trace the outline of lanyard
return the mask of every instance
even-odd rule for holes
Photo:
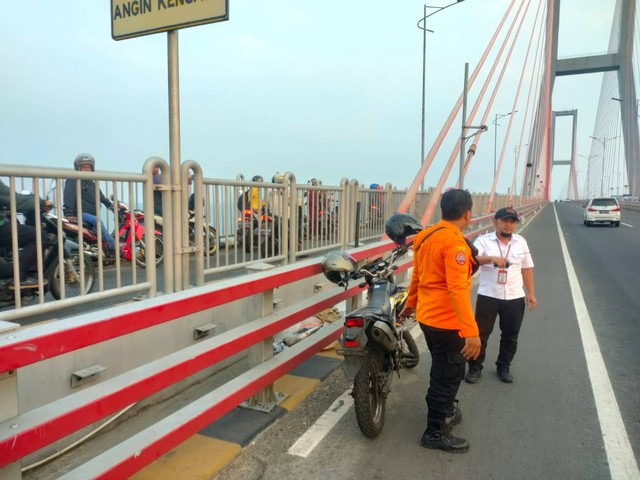
[[[501,245],[501,241],[500,243],[499,239],[496,239],[497,242],[499,247],[499,250],[501,258],[508,258],[509,253],[510,251],[511,245],[510,243],[507,249],[506,254],[507,255],[503,255]]]

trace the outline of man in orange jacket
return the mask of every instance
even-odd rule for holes
[[[432,359],[429,388],[426,397],[428,412],[428,424],[420,442],[424,447],[449,452],[466,452],[469,448],[468,441],[451,435],[451,427],[461,421],[462,417],[455,398],[464,375],[466,360],[478,358],[481,347],[479,333],[470,300],[471,276],[478,263],[473,257],[471,248],[461,232],[471,221],[472,198],[467,190],[455,189],[443,193],[441,200],[442,221],[421,231],[414,239],[414,266],[407,304],[400,317],[406,317],[415,314],[425,337]]]

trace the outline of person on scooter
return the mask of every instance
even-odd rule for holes
[[[266,203],[260,193],[260,189],[257,187],[250,187],[238,198],[237,207],[240,212],[244,212],[244,210],[249,209],[253,210],[254,213],[260,213],[262,208],[266,207]],[[263,177],[259,175],[254,175],[251,180],[253,182],[264,182]]]
[[[95,203],[97,185],[96,181],[87,179],[80,180],[81,195],[82,221],[87,224],[97,229],[97,211],[100,206]],[[65,183],[63,197],[63,211],[68,220],[72,222],[77,222],[78,211],[77,198],[77,189],[78,181],[75,179],[67,179]],[[95,171],[95,160],[93,156],[84,153],[76,156],[74,163],[74,169],[78,171]],[[101,221],[102,239],[107,243],[107,257],[115,257],[115,240],[111,236],[105,225]],[[104,205],[109,209],[113,209],[113,203],[99,190],[100,203]]]
[[[37,232],[35,226],[35,209],[36,197],[32,195],[27,195],[16,193],[15,197],[16,211],[25,215],[26,224],[16,222],[18,246],[22,249],[19,255],[20,288],[38,288],[38,283],[35,273],[37,269]],[[7,248],[12,248],[12,236],[11,221],[9,217],[10,201],[10,188],[0,180],[0,246]],[[47,212],[53,207],[52,202],[39,199],[41,211]],[[46,236],[42,234],[42,245],[45,246]]]

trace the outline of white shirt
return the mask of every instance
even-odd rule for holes
[[[534,264],[526,241],[521,235],[513,234],[507,245],[499,241],[495,231],[477,237],[474,244],[478,250],[478,256],[486,256],[507,257],[511,265],[507,269],[507,283],[503,284],[498,284],[498,272],[501,268],[495,267],[492,262],[480,266],[478,294],[505,300],[521,298],[525,296],[523,285],[522,269],[534,268]]]

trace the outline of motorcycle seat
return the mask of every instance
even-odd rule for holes
[[[368,305],[360,308],[355,311],[348,314],[347,316],[350,317],[364,318],[369,317],[388,318],[391,312],[389,303],[385,305],[381,306],[372,305],[374,306]]]

